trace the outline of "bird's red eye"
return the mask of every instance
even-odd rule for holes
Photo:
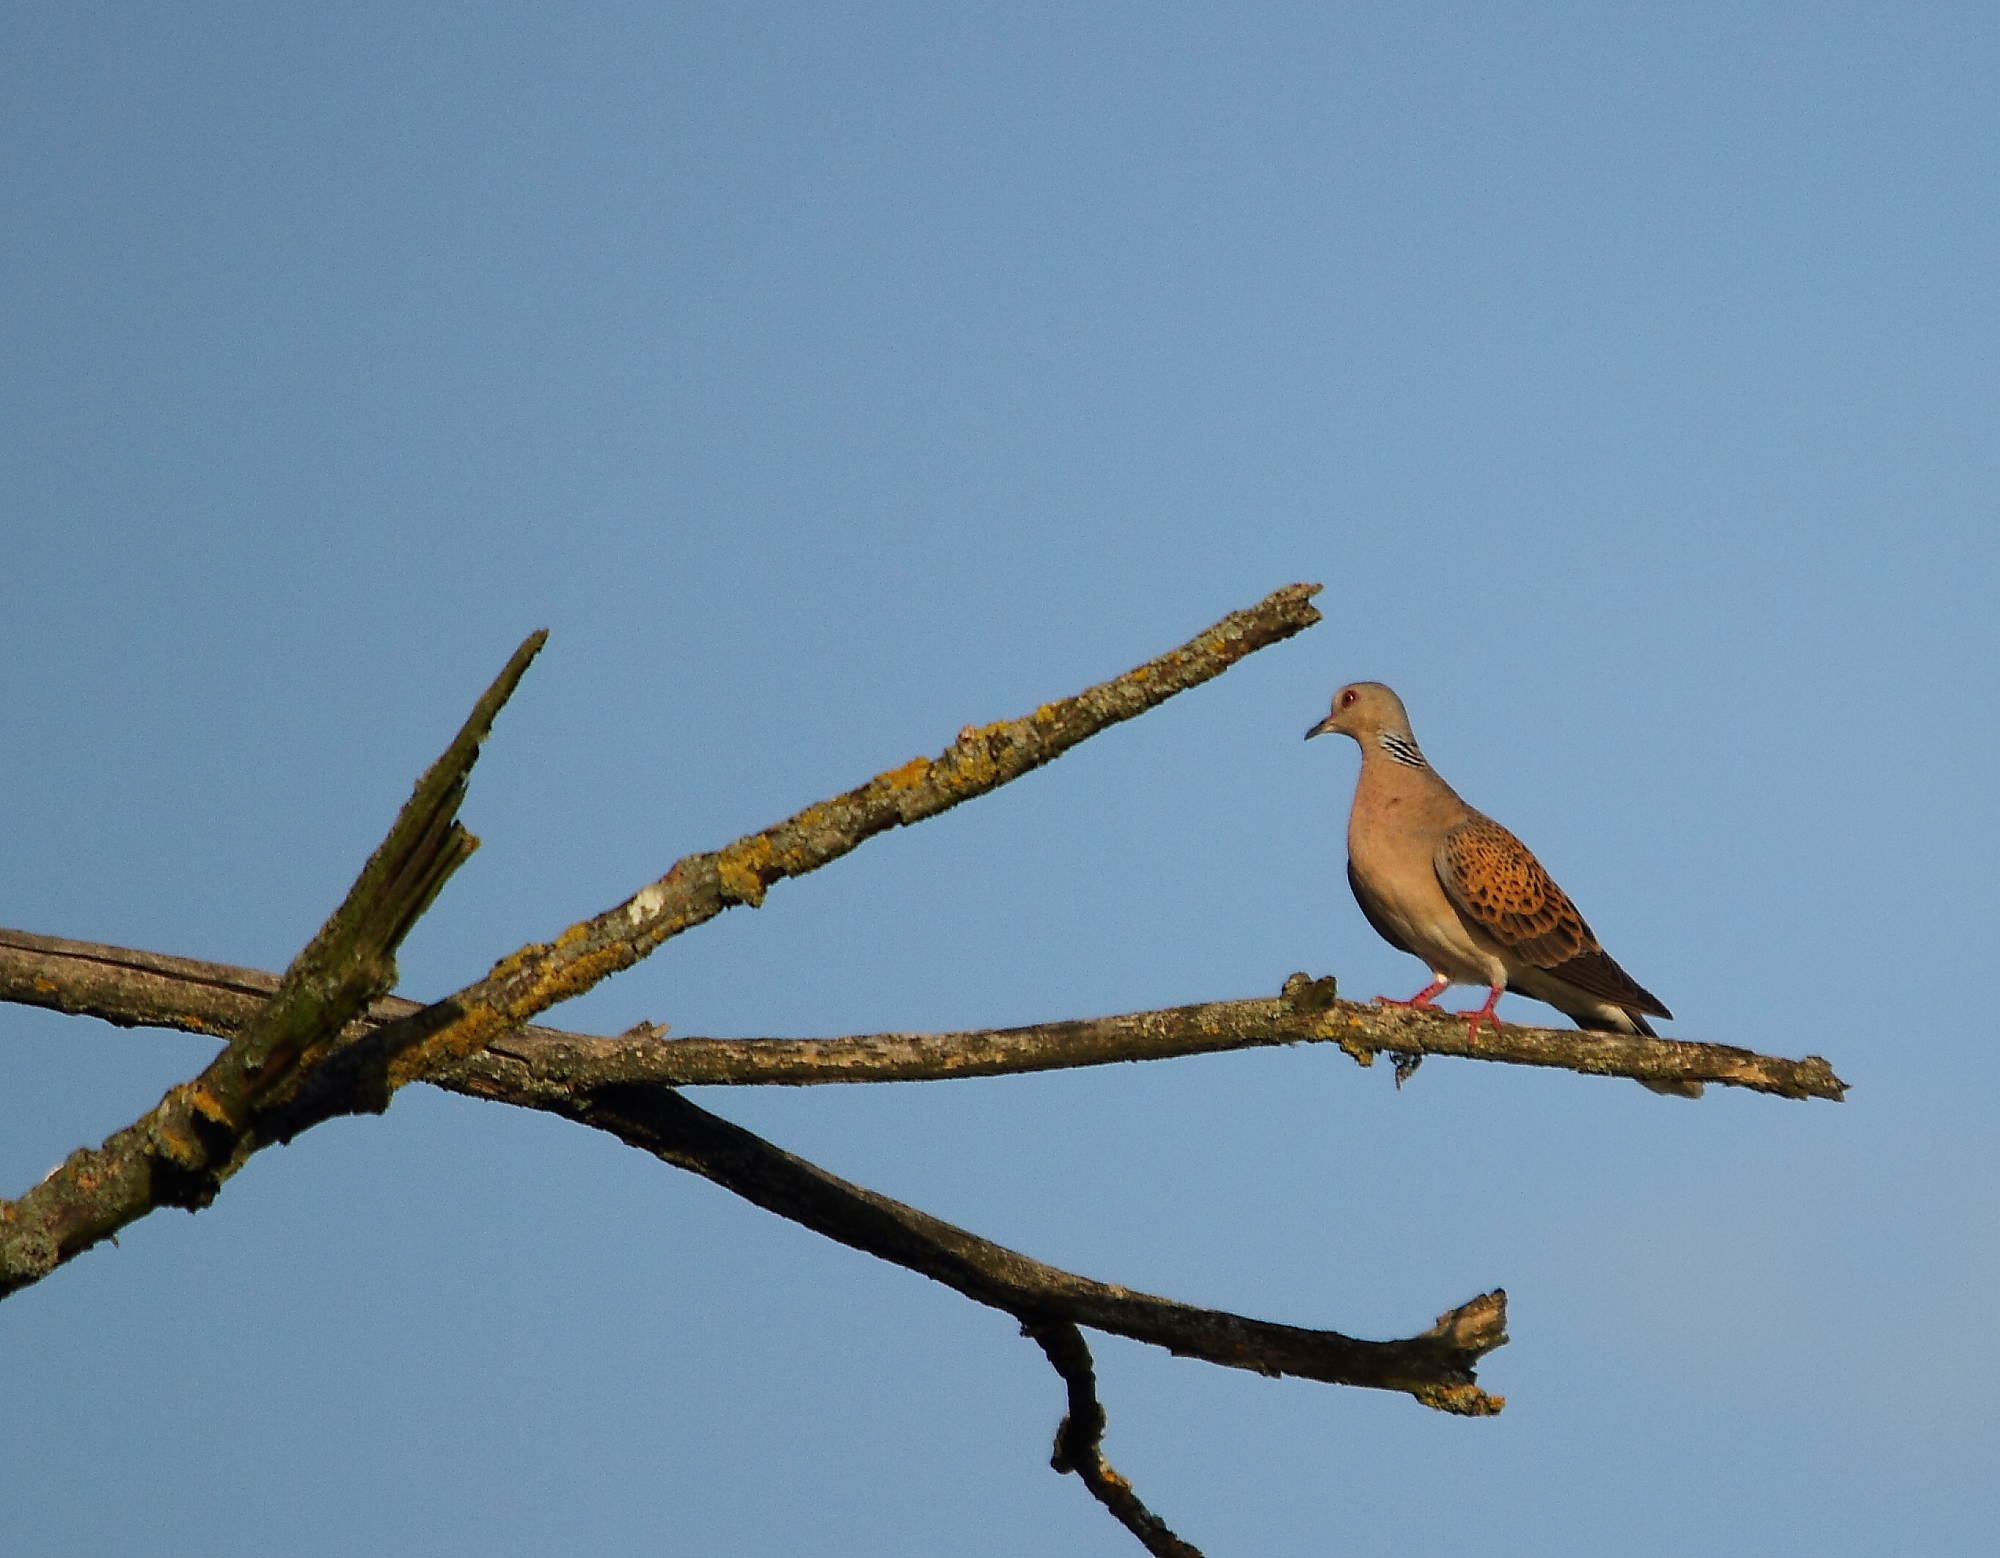
[[[1343,708],[1351,706],[1357,701],[1357,694],[1352,688],[1341,692],[1340,703]]]

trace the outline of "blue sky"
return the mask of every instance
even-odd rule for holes
[[[1323,581],[1324,624],[990,798],[899,834],[685,937],[553,1019],[577,1029],[797,1035],[1017,1022],[1273,992],[1294,968],[1403,996],[1424,974],[1367,930],[1341,879],[1352,748],[1298,740],[1342,680],[1392,683],[1436,767],[1532,845],[1682,1035],[1828,1057],[1854,1090],[1839,1108],[1716,1091],[1692,1107],[1621,1083],[1433,1061],[1402,1091],[1337,1054],[1281,1052],[952,1085],[703,1094],[700,1101],[836,1171],[1073,1270],[1274,1319],[1398,1336],[1491,1285],[1510,1290],[1513,1340],[1481,1374],[1510,1404],[1496,1421],[1449,1421],[1397,1397],[1255,1378],[1100,1340],[1113,1463],[1207,1553],[1583,1554],[1985,1553],[2000,1507],[1992,1423],[2000,1059],[1982,1003],[1994,938],[2000,354],[1996,15],[1979,6],[333,6],[12,7],[0,25],[0,795],[0,924],[277,969],[307,940],[515,642],[553,632],[477,770],[464,816],[486,843],[405,946],[402,993],[440,995],[665,869],[953,737],[1120,671],[1295,578]],[[261,1157],[200,1217],[161,1213],[0,1308],[0,1506],[23,1554],[1102,1553],[1139,1549],[1046,1459],[1060,1388],[1004,1318],[807,1234],[603,1138],[421,1089]],[[207,1042],[0,1008],[0,1195],[133,1118],[206,1059]]]

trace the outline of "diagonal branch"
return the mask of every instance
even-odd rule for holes
[[[390,1091],[484,1045],[648,955],[666,940],[739,904],[760,906],[771,884],[818,869],[882,832],[931,817],[1045,765],[1089,737],[1216,676],[1249,654],[1289,637],[1321,619],[1309,602],[1320,586],[1295,583],[1220,621],[1188,643],[1072,697],[1043,705],[1020,719],[965,729],[936,759],[918,758],[722,849],[684,857],[659,879],[609,911],[569,927],[552,943],[526,946],[498,962],[488,976],[418,1016],[388,1026],[371,1041]]]
[[[1024,1321],[1081,1324],[1228,1366],[1401,1391],[1442,1410],[1483,1416],[1500,1404],[1474,1387],[1471,1366],[1504,1339],[1504,1296],[1491,1293],[1449,1313],[1425,1335],[1389,1344],[1262,1322],[1157,1298],[1061,1271],[843,1180],[696,1106],[669,1087],[647,1077],[588,1081],[553,1074],[501,1049],[490,1049],[430,1080],[469,1096],[541,1110],[602,1129],[829,1238],[915,1271]],[[143,978],[166,981],[143,1021],[158,1022],[182,1011],[174,1026],[229,1034],[245,1025],[242,1005],[262,1001],[253,991],[271,976],[209,964],[202,982],[172,978],[174,960],[140,953]],[[8,931],[0,941],[0,970],[21,941],[53,942]],[[61,958],[77,964],[89,961],[72,951]]]
[[[760,904],[769,884],[826,865],[878,832],[936,814],[1045,764],[1084,739],[1219,674],[1239,659],[1321,620],[1309,601],[1318,585],[1288,586],[1120,677],[1013,721],[964,730],[937,760],[918,759],[722,850],[687,857],[624,904],[564,932],[553,944],[523,947],[457,996],[384,1024],[348,1029],[394,981],[393,949],[476,843],[454,819],[467,774],[493,718],[547,635],[526,641],[442,759],[429,771],[344,903],[289,971],[278,992],[198,1078],[171,1091],[156,1109],[94,1151],[80,1151],[19,1201],[0,1204],[0,1298],[159,1205],[203,1206],[252,1151],[335,1115],[384,1109],[394,1089],[485,1044],[651,952],[663,941],[737,903]]]
[[[1309,599],[1320,586],[1297,583],[1275,592],[1253,608],[1232,614],[1180,647],[1077,695],[1042,706],[1021,719],[965,729],[937,759],[918,758],[718,851],[687,856],[624,903],[564,931],[553,943],[526,946],[498,961],[488,975],[454,995],[361,1036],[313,1073],[272,1126],[285,1139],[331,1116],[383,1105],[396,1088],[475,1053],[555,1003],[572,998],[651,953],[665,941],[739,903],[759,906],[769,885],[828,865],[879,832],[930,817],[1045,765],[1081,741],[1216,676],[1246,656],[1321,620]]]
[[[1816,1055],[1795,1061],[1732,1046],[1485,1023],[1474,1034],[1453,1016],[1335,1000],[1331,980],[1293,975],[1281,997],[1217,1002],[1106,1017],[945,1034],[889,1033],[829,1039],[665,1039],[649,1026],[615,1037],[598,1037],[531,1025],[490,1040],[488,1047],[528,1066],[540,1079],[586,1085],[649,1081],[672,1085],[816,1084],[922,1080],[1010,1074],[1308,1042],[1335,1042],[1366,1066],[1377,1054],[1453,1056],[1648,1080],[1714,1082],[1792,1098],[1842,1099],[1845,1085]],[[0,999],[101,1018],[117,1024],[159,1026],[229,1037],[276,989],[276,977],[260,971],[0,929]],[[386,996],[374,1003],[367,1020],[380,1025],[424,1010],[414,1002]],[[486,1062],[476,1054],[427,1078],[447,1087]]]
[[[70,1258],[159,1206],[204,1207],[249,1155],[272,1139],[260,1126],[396,977],[394,951],[449,878],[478,845],[456,818],[469,774],[494,719],[545,640],[538,632],[520,646],[445,752],[424,775],[346,897],[257,1010],[197,1079],[174,1087],[151,1112],[94,1149],[80,1149],[18,1201],[0,1203],[0,1297],[33,1283]]]
[[[1408,1393],[1427,1406],[1460,1415],[1489,1416],[1503,1403],[1476,1388],[1473,1368],[1480,1356],[1505,1342],[1505,1294],[1495,1290],[1443,1315],[1428,1332],[1397,1342],[1370,1342],[1332,1332],[1269,1323],[1156,1297],[1059,1270],[837,1177],[692,1104],[673,1089],[645,1082],[579,1089],[537,1081],[521,1063],[496,1057],[457,1089],[475,1096],[550,1112],[600,1129],[828,1238],[931,1278],[974,1300],[1028,1322],[1062,1321],[1138,1340],[1224,1366]]]

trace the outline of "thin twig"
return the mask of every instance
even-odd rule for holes
[[[1176,1536],[1137,1496],[1130,1483],[1112,1468],[1101,1452],[1101,1440],[1106,1427],[1106,1414],[1096,1394],[1093,1361],[1082,1334],[1069,1322],[1028,1322],[1023,1322],[1023,1334],[1036,1341],[1067,1386],[1069,1406],[1057,1429],[1050,1465],[1059,1473],[1076,1473],[1089,1491],[1157,1558],[1202,1558],[1200,1550]]]

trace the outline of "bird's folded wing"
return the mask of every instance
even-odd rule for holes
[[[1618,1006],[1668,1016],[1663,1005],[1629,977],[1602,949],[1575,907],[1523,843],[1502,826],[1476,813],[1450,830],[1440,842],[1434,857],[1434,868],[1447,897],[1474,926],[1517,957],[1549,972],[1570,986]]]
[[[1433,861],[1437,877],[1454,906],[1490,938],[1537,967],[1551,968],[1599,946],[1569,899],[1517,837],[1492,820],[1475,814],[1448,831],[1439,843]]]

